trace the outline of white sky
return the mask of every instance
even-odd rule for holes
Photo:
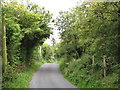
[[[63,10],[62,11],[68,10],[68,9],[73,7],[76,6],[78,1],[81,1],[79,0],[31,0],[29,1],[34,2],[42,7],[45,7],[45,9],[50,11],[50,13],[53,13],[53,18],[55,18],[59,15],[59,11]],[[54,37],[55,38],[57,43],[60,42],[59,35],[58,31],[56,30],[54,25],[50,25],[53,27],[54,27],[53,33],[54,31],[53,36],[50,36],[50,39],[48,39],[44,42],[50,45],[52,45],[51,41],[51,37]]]

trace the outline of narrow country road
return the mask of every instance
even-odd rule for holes
[[[54,63],[47,63],[41,66],[39,70],[35,73],[30,83],[30,88],[77,88],[71,84],[64,78],[59,70],[59,66],[56,62]]]

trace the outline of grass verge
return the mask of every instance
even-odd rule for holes
[[[31,66],[27,66],[26,70],[22,72],[18,73],[16,73],[17,78],[13,79],[11,83],[11,81],[5,82],[4,88],[29,88],[29,84],[31,80],[34,73],[38,70],[41,65],[45,63],[45,62],[38,61],[36,62]]]

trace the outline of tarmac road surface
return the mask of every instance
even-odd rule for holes
[[[59,70],[59,63],[58,65],[56,61],[55,63],[47,63],[42,65],[39,69],[33,76],[32,80],[30,82],[30,88],[75,88],[73,89],[78,88],[76,87],[66,80],[63,76]]]

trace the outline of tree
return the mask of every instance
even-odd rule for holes
[[[67,77],[70,71],[71,72],[75,72],[73,71],[69,69],[74,68],[71,66],[77,67],[76,69],[80,71],[80,72],[84,74],[84,77],[82,77],[82,74],[76,72],[75,78],[78,73],[78,77],[80,77],[85,81],[92,82],[88,80],[93,80],[92,76],[97,82],[97,80],[102,79],[110,75],[117,75],[118,70],[117,69],[119,65],[118,64],[119,57],[118,53],[119,43],[119,36],[120,38],[119,31],[120,27],[119,23],[120,19],[120,2],[100,2],[102,3],[96,2],[85,2],[81,5],[75,7],[69,11],[64,12],[60,12],[60,14],[56,21],[56,24],[61,33],[61,41],[58,50],[60,53],[61,57],[64,57],[64,61],[68,62],[67,66],[64,62],[63,68],[67,68],[68,74],[65,70]],[[75,83],[80,80],[76,79]],[[115,78],[115,82],[112,83],[118,82]],[[99,75],[95,77],[94,76],[94,75]]]
[[[12,2],[8,3],[6,2],[4,7],[2,7],[2,9],[6,15],[5,19],[6,25],[7,44],[8,54],[8,60],[9,64],[13,66],[14,67],[19,64],[21,63],[25,63],[32,62],[33,59],[30,58],[33,58],[34,50],[37,50],[36,47],[43,44],[47,37],[48,38],[52,32],[51,31],[51,27],[48,26],[48,22],[49,23],[51,18],[51,14],[43,8],[41,8],[37,5],[32,3],[27,6],[20,4],[16,2]]]

